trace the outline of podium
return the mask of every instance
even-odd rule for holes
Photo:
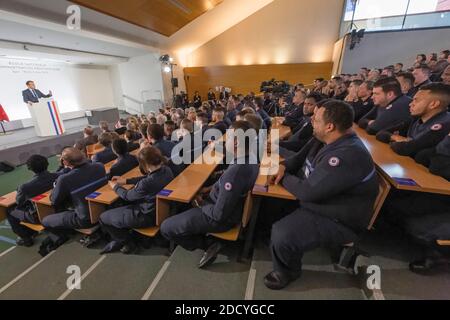
[[[39,103],[34,103],[30,106],[28,104],[28,108],[31,115],[37,136],[41,137],[54,136],[62,135],[65,131],[63,122],[60,115],[57,103],[51,98],[45,98],[43,99],[39,99]]]

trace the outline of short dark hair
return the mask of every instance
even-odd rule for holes
[[[141,165],[148,165],[146,164],[157,166],[155,165],[165,164],[167,163],[167,159],[163,156],[161,152],[158,148],[152,146],[148,146],[144,148],[139,151],[138,156],[138,160]]]
[[[444,50],[440,52],[445,55],[445,59],[447,59],[450,54],[450,50]]]
[[[321,77],[317,78],[313,81],[317,81],[321,82],[325,79]]]
[[[367,89],[372,91],[374,86],[374,82],[370,80],[367,80],[362,83],[365,84],[366,84]]]
[[[410,83],[411,86],[415,85],[414,84],[415,78],[413,74],[409,72],[401,72],[397,74],[397,77],[401,77]]]
[[[109,147],[111,145],[113,138],[112,140],[112,136],[109,132],[105,132],[99,135],[98,142],[105,147]]]
[[[450,85],[448,84],[441,83],[437,82],[434,82],[429,84],[421,86],[418,91],[430,91],[432,95],[433,94],[439,96],[439,100],[442,102],[443,108],[447,109],[447,108],[450,103]]]
[[[128,147],[127,143],[125,139],[120,138],[118,139],[113,140],[112,144],[112,148],[115,154],[116,153],[118,155],[125,155],[128,151]]]
[[[250,129],[257,131],[248,121],[237,120],[239,121],[234,121],[231,126],[232,129],[237,130],[241,129],[245,134]],[[245,141],[245,153],[248,154],[250,150],[250,143],[249,138],[250,137],[246,136]]]
[[[404,66],[403,63],[399,62],[395,64],[400,65],[403,67]]]
[[[384,91],[382,92],[387,93],[391,91],[396,95],[394,96],[398,96],[402,95],[401,86],[398,80],[394,77],[386,77],[378,80],[374,83],[374,87],[379,87]]]
[[[324,119],[326,123],[332,123],[336,128],[340,132],[344,132],[352,127],[354,119],[354,111],[351,105],[345,102],[333,99],[331,99],[323,104],[318,106],[318,108],[324,108],[325,110],[324,115]]]
[[[258,107],[262,109],[264,106],[264,99],[261,97],[255,97],[254,102],[256,105]]]
[[[175,128],[176,126],[176,125],[172,120],[168,120],[166,121],[165,121],[164,125]]]
[[[416,58],[417,57],[420,56],[422,60],[422,61],[426,60],[426,55],[424,54],[417,54]]]
[[[361,80],[357,79],[350,82],[353,83],[358,86],[359,86],[364,82]]]
[[[208,123],[209,121],[208,115],[206,113],[202,112],[197,112],[196,117],[197,118],[201,119],[203,123]]]
[[[421,69],[422,71],[423,72],[427,74],[431,74],[431,69],[427,64],[423,63],[420,64],[414,67],[414,69]]]
[[[35,81],[28,80],[26,83],[27,86],[31,83]]]
[[[39,173],[43,172],[47,170],[49,165],[47,158],[41,155],[35,154],[33,155],[32,155],[27,159],[26,163],[28,170],[30,170],[35,173]]]
[[[313,99],[317,103],[322,100],[326,97],[318,92],[314,92],[314,91],[312,92],[306,96],[306,98]]]
[[[160,140],[164,138],[164,127],[158,124],[150,124],[147,129],[147,133],[148,137],[150,137],[156,140]]]

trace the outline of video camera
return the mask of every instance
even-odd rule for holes
[[[277,94],[286,94],[290,91],[290,86],[288,82],[284,81],[277,81],[274,79],[272,79],[268,81],[264,81],[261,83],[260,90],[262,92],[271,92]]]

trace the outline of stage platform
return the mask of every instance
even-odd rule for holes
[[[17,166],[25,163],[29,156],[36,153],[49,157],[60,153],[62,148],[65,146],[72,146],[78,139],[82,138],[83,134],[82,131],[88,124],[88,117],[83,117],[64,121],[64,125],[67,131],[62,135],[53,137],[37,137],[33,127],[16,130],[9,132],[5,135],[0,134],[0,161],[7,161]],[[100,130],[96,127],[96,133]]]

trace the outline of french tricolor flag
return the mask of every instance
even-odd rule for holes
[[[49,111],[54,127],[55,131],[57,135],[62,135],[64,132],[59,115],[57,111],[57,107],[55,101],[48,101],[47,103]]]

